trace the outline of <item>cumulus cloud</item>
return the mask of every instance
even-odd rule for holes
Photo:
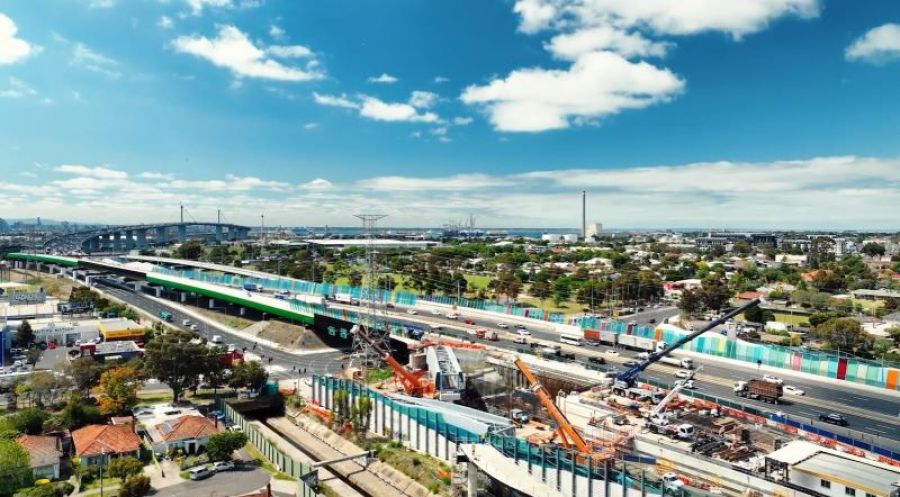
[[[272,24],[269,28],[269,34],[273,39],[278,40],[284,40],[286,37],[286,31],[279,26]]]
[[[232,0],[185,0],[194,15],[200,15],[205,7],[220,8],[228,8],[233,7]]]
[[[301,189],[312,190],[324,190],[333,188],[334,186],[331,182],[325,179],[321,178],[317,178],[301,185],[300,186]]]
[[[313,56],[313,52],[307,47],[300,45],[273,45],[266,48],[266,53],[276,57],[285,58],[305,58]]]
[[[852,61],[859,61],[880,64],[900,59],[900,24],[888,23],[869,30],[845,49],[845,59]]]
[[[158,19],[157,26],[162,29],[170,29],[174,27],[174,21],[170,17],[163,15]]]
[[[439,98],[436,93],[425,91],[417,91],[412,91],[409,101],[410,105],[419,108],[429,108],[433,106]]]
[[[17,37],[18,28],[12,19],[0,12],[0,65],[10,64],[22,61],[31,56],[36,54],[40,51],[40,47]]]
[[[150,171],[146,172],[139,173],[139,178],[154,180],[163,180],[170,181],[175,179],[175,176],[171,174],[165,173],[155,172]]]
[[[598,26],[554,36],[545,47],[557,58],[569,60],[575,60],[582,54],[601,50],[616,52],[627,58],[636,57],[663,57],[671,44],[664,42],[654,42],[637,33],[630,33],[607,26]]]
[[[377,76],[370,77],[366,80],[371,83],[390,84],[396,83],[399,79],[387,73],[382,73],[381,75]]]
[[[336,95],[320,94],[314,91],[313,96],[315,103],[320,105],[356,109],[360,108],[359,104],[349,99],[346,94]]]
[[[455,117],[452,121],[454,125],[465,126],[470,124],[473,122],[473,118],[469,117]]]
[[[462,174],[446,177],[422,178],[395,176],[376,177],[358,182],[359,186],[367,189],[389,191],[464,191],[468,190],[503,186],[511,184],[510,179],[493,177],[483,174]]]
[[[515,70],[505,78],[496,79],[483,86],[469,86],[460,97],[463,102],[484,107],[494,127],[500,131],[533,132],[566,128],[579,120],[597,118],[616,113],[626,109],[638,109],[669,99],[684,89],[684,81],[667,69],[659,68],[646,62],[632,62],[613,52],[594,52],[581,55],[568,70],[548,70],[537,68]]]
[[[424,122],[428,123],[435,122],[439,119],[437,114],[430,112],[424,112],[420,113],[416,107],[407,103],[397,103],[385,102],[377,98],[369,96],[362,96],[362,103],[359,112],[362,117],[380,121],[407,122]]]
[[[298,82],[322,79],[325,75],[317,69],[317,61],[312,57],[304,67],[286,65],[271,57],[295,57],[299,46],[287,47],[276,46],[274,53],[256,46],[247,35],[234,26],[226,25],[219,28],[217,37],[211,39],[204,36],[181,36],[172,41],[171,45],[176,51],[196,56],[207,60],[216,66],[228,69],[236,76],[283,81]]]

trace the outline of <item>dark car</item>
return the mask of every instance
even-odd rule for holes
[[[649,324],[653,324],[656,323],[656,319],[654,318],[650,318],[648,321]]]
[[[847,426],[849,423],[843,415],[835,413],[831,413],[827,414],[819,414],[819,420],[823,422],[840,426]]]
[[[601,357],[588,357],[588,362],[593,364],[602,365],[606,363],[606,361]]]

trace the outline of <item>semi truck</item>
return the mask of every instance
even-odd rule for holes
[[[649,338],[645,338],[634,335],[620,334],[618,337],[618,344],[627,348],[648,351],[654,351],[659,350],[657,341]],[[665,343],[661,341],[663,348],[665,347]]]
[[[747,381],[736,381],[733,388],[734,393],[738,396],[762,401],[767,403],[778,404],[780,399],[783,395],[783,385],[759,379],[752,379]]]
[[[694,369],[694,364],[692,358],[685,358],[670,356],[662,357],[659,362],[671,365],[685,369]]]

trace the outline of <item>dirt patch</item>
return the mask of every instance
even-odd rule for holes
[[[323,349],[328,348],[326,344],[319,339],[313,331],[302,326],[288,323],[276,320],[270,320],[265,328],[257,334],[259,337],[274,341],[286,347],[303,349],[308,350]]]
[[[222,313],[195,307],[191,309],[206,317],[231,328],[238,330],[242,330],[254,324],[254,321],[242,317],[227,315]]]
[[[72,280],[63,276],[58,277],[32,271],[10,270],[10,281],[27,284],[35,289],[39,288],[43,288],[48,295],[59,298],[67,301],[72,289],[76,284]]]

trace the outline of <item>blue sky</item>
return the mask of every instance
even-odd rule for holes
[[[263,213],[275,224],[353,225],[356,211],[386,212],[394,226],[437,225],[474,214],[483,226],[578,226],[580,190],[589,191],[589,218],[614,227],[698,227],[897,228],[900,187],[900,5],[897,1],[737,0],[682,0],[675,9],[665,0],[389,0],[380,2],[243,0],[2,0],[0,14],[0,217],[39,216],[116,223],[173,220],[182,201],[195,218],[211,218],[220,207],[231,221],[252,223]]]

